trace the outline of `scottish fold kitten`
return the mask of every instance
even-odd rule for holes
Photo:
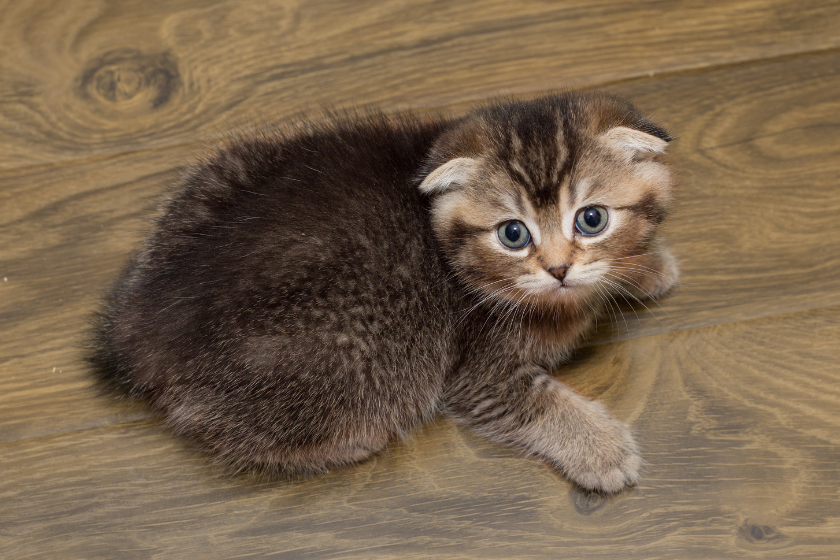
[[[673,198],[670,169],[659,160],[670,137],[625,101],[603,93],[564,93],[527,101],[503,101],[483,106],[458,119],[372,116],[345,119],[232,141],[193,167],[172,196],[147,240],[128,266],[97,318],[95,365],[102,376],[149,401],[171,426],[238,468],[315,472],[365,459],[442,411],[487,437],[540,457],[583,488],[613,492],[637,481],[641,461],[628,428],[602,407],[550,376],[553,369],[580,342],[611,297],[657,298],[677,282],[675,261],[664,248],[658,231]]]

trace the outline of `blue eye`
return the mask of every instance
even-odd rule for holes
[[[579,232],[584,235],[596,235],[605,229],[608,222],[608,213],[606,208],[598,206],[591,206],[583,209],[578,212],[575,222],[576,227]]]
[[[501,224],[498,228],[497,233],[499,241],[507,248],[514,250],[520,249],[526,246],[529,242],[531,238],[530,234],[526,226],[521,221],[513,220]]]

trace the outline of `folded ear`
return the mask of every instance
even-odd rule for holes
[[[652,158],[657,155],[664,154],[668,142],[661,138],[642,131],[622,126],[612,128],[598,138],[610,149],[622,154],[629,161],[638,161]]]
[[[478,160],[471,158],[462,157],[450,160],[431,171],[418,187],[424,194],[432,194],[445,191],[451,188],[466,184],[470,177],[474,176],[477,172],[479,164]]]

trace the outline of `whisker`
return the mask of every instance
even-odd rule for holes
[[[598,320],[599,312],[592,304],[588,299],[584,299],[583,301],[589,308],[592,312],[592,314],[594,321],[594,330],[597,331]],[[581,313],[583,311],[578,311]]]
[[[603,281],[612,286],[618,290],[618,292],[634,313],[640,326],[642,325],[641,320],[632,304],[631,303],[624,294],[625,292],[638,302],[639,299],[619,284],[615,282],[602,278]]]
[[[667,279],[667,275],[659,271],[654,270],[644,266],[633,263],[628,265],[628,263],[622,263],[622,266],[617,266],[611,265],[611,269],[631,270],[647,274],[654,274],[662,277]]]
[[[609,282],[612,284],[618,289],[630,296],[639,304],[643,306],[658,322],[662,323],[659,317],[639,298],[630,292],[626,287],[622,286],[617,282]],[[615,275],[607,273],[610,276],[620,281],[622,279]],[[667,315],[667,313],[660,306],[660,310]],[[633,281],[629,279],[624,279],[631,282]],[[638,286],[639,288],[643,290],[642,286]],[[656,303],[653,299],[654,303]]]
[[[456,321],[455,326],[459,325],[470,313],[491,299],[497,299],[497,296],[515,285],[515,278],[511,277],[496,281],[492,283],[488,284],[488,286],[494,284],[505,281],[509,282],[497,290],[495,290],[487,295],[474,288],[473,293],[478,293],[482,295],[481,299],[470,308],[462,314],[460,318]]]
[[[655,254],[654,252],[650,252],[646,253],[638,254],[619,258],[605,259],[606,260],[613,260],[611,261],[625,260]]]
[[[618,303],[615,299],[613,294],[605,289],[606,293],[607,291],[607,296],[610,298],[611,302],[615,304],[615,309],[620,317],[621,315],[622,320],[625,325],[626,334],[629,335],[629,326],[627,323],[626,318]]]
[[[497,318],[492,329],[491,327],[490,334],[493,333],[500,320],[500,316],[497,312],[498,307],[502,307],[505,314],[509,312],[514,303],[506,299],[498,299],[490,310],[479,332],[480,333],[483,331],[491,317]]]
[[[625,275],[605,273],[620,281],[625,281],[632,284],[646,295],[649,299],[649,301],[653,302],[664,315],[675,324],[680,324],[674,319],[673,319],[661,305],[644,287],[634,280]],[[640,299],[634,296],[637,301],[642,305],[659,321],[662,322],[651,309]]]
[[[614,311],[613,306],[608,297],[608,292],[607,292],[601,288],[603,287],[595,283],[594,287],[598,292],[602,300],[607,305],[606,309],[611,316],[613,324],[618,325],[617,316]]]
[[[509,305],[507,310],[500,316],[498,316],[496,321],[494,325],[489,334],[491,335],[495,332],[497,328],[501,326],[512,313],[514,314],[514,320],[515,318],[515,314],[521,303],[527,295],[527,292],[524,292],[518,299],[516,302]]]
[[[517,315],[519,315],[518,328],[518,332],[517,336],[520,341],[522,338],[522,331],[523,323],[526,311],[530,303],[531,298],[532,294],[528,293],[527,295],[526,302],[524,306],[519,306],[513,317],[513,322],[516,322]]]

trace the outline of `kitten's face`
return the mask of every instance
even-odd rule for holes
[[[449,159],[430,173],[420,187],[434,196],[432,216],[436,233],[457,273],[471,288],[490,298],[500,298],[519,304],[543,306],[558,304],[584,305],[595,298],[626,292],[625,286],[641,285],[644,276],[654,274],[634,260],[650,252],[656,238],[656,230],[671,200],[671,177],[667,167],[655,158],[664,151],[666,140],[626,126],[597,127],[597,115],[578,115],[563,122],[562,112],[554,114],[554,124],[542,114],[532,122],[515,119],[503,124],[478,120],[461,125],[466,129],[452,134],[451,142],[472,144],[468,155]],[[578,122],[578,129],[571,128],[569,121]]]

